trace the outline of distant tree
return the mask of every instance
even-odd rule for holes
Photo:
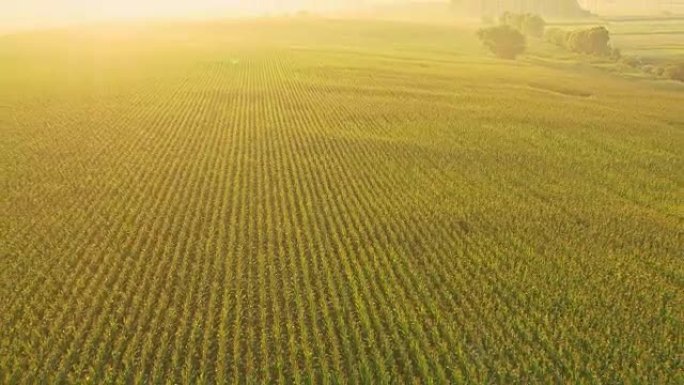
[[[498,26],[480,29],[477,34],[479,38],[487,48],[488,48],[497,56],[504,59],[514,59],[525,51],[526,47],[526,43],[524,35],[520,31],[509,25],[501,25]]]
[[[500,24],[508,25],[516,29],[525,35],[539,38],[543,37],[546,24],[545,20],[539,15],[530,13],[522,14],[511,13],[509,12],[505,12],[499,17]]]
[[[670,64],[664,68],[663,75],[670,79],[679,81],[684,83],[684,63],[680,63],[676,64]]]
[[[505,25],[511,26],[519,31],[523,30],[524,15],[509,12],[505,12],[499,17],[500,24]]]
[[[562,48],[567,48],[567,44],[569,32],[563,30],[558,28],[550,28],[545,31],[544,38],[546,41]]]
[[[567,47],[571,50],[580,53],[596,55],[610,55],[611,51],[611,47],[609,46],[610,36],[609,31],[602,26],[585,29],[577,30],[570,33],[567,38]]]
[[[540,16],[536,14],[525,14],[522,23],[522,31],[525,35],[538,38],[542,38],[544,35],[546,24],[545,20]]]

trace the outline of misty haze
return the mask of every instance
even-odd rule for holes
[[[684,383],[684,108],[684,0],[464,0],[442,1],[340,0],[0,0],[0,384],[680,384]]]

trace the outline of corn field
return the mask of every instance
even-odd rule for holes
[[[534,384],[676,384],[684,381],[684,233],[682,208],[684,128],[681,87],[636,82],[597,71],[572,71],[527,60],[512,64],[487,57],[471,31],[449,27],[377,22],[274,20],[100,29],[53,31],[0,37],[0,384]]]

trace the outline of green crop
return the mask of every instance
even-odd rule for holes
[[[682,195],[684,183],[682,88],[673,83],[627,79],[598,70],[523,55],[516,63],[489,57],[470,30],[448,26],[312,19],[83,28],[0,37],[0,384],[20,383],[451,384],[601,383],[674,384],[684,381],[684,237]]]

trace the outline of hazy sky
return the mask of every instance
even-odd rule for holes
[[[217,17],[231,15],[273,13],[302,10],[327,11],[343,8],[356,8],[379,3],[406,2],[411,0],[0,0],[0,32],[19,26],[30,27],[59,23],[134,17],[169,17],[192,16],[196,17],[213,16]],[[580,3],[608,11],[635,9],[642,11],[661,10],[662,4],[677,3],[684,3],[684,0],[580,0]],[[417,0],[421,1],[449,1],[447,0]]]
[[[671,11],[677,13],[681,13],[684,9],[684,0],[579,0],[579,3],[586,8],[598,13],[616,13],[639,14],[643,14],[660,13],[666,11]]]
[[[113,17],[145,15],[174,15],[190,12],[200,13],[220,10],[228,12],[233,11],[242,13],[271,11],[275,12],[287,10],[306,9],[329,9],[358,6],[365,3],[384,2],[388,0],[0,0],[0,17],[30,18],[37,17],[45,18],[80,17]]]
[[[82,21],[117,18],[140,17],[210,16],[250,14],[260,14],[266,12],[280,12],[302,10],[333,10],[345,7],[359,7],[367,4],[388,1],[386,0],[0,0],[0,28],[14,25],[29,24],[37,24],[66,21]]]

